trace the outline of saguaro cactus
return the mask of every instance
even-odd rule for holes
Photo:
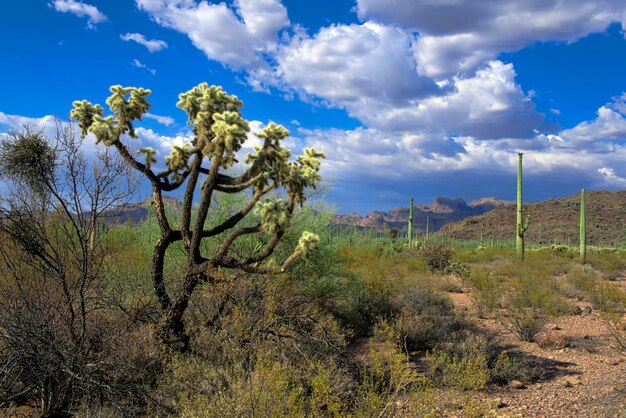
[[[106,101],[113,114],[104,117],[104,108],[84,100],[75,102],[71,117],[77,120],[83,136],[92,133],[97,142],[115,149],[129,165],[146,177],[152,188],[153,202],[161,235],[155,243],[152,265],[152,284],[163,315],[161,338],[164,342],[184,351],[189,347],[184,325],[184,315],[195,288],[200,284],[210,285],[222,280],[229,280],[229,271],[257,274],[278,274],[286,271],[298,258],[307,256],[319,243],[319,236],[304,231],[291,255],[279,261],[270,258],[289,225],[294,209],[305,201],[305,189],[318,185],[321,152],[305,147],[303,155],[290,162],[291,152],[281,144],[290,133],[284,127],[271,122],[257,134],[263,143],[244,157],[238,154],[250,131],[249,125],[239,112],[243,104],[236,96],[229,95],[219,87],[202,83],[187,92],[180,94],[177,106],[188,114],[188,124],[192,126],[193,138],[183,145],[174,145],[169,155],[159,165],[156,157],[163,157],[153,148],[139,148],[136,155],[125,143],[138,137],[134,126],[151,107],[147,99],[151,92],[142,88],[111,86],[111,95]],[[225,221],[212,225],[206,225],[212,201],[218,193],[244,193],[249,190],[248,202]],[[177,285],[167,286],[164,276],[165,255],[169,246],[179,240],[187,256],[187,269]],[[173,223],[165,211],[162,193],[184,189],[179,223]],[[252,238],[260,235],[261,247],[251,253],[242,253],[234,248],[235,241],[244,236]],[[223,172],[243,159],[247,168],[240,176],[232,176]],[[219,236],[222,240],[211,252],[201,245],[204,239]],[[284,189],[284,198],[260,200],[274,189]],[[241,221],[249,215],[254,218],[253,226],[242,226]],[[193,204],[194,199],[200,200],[198,205]]]
[[[580,259],[583,264],[586,260],[586,230],[585,207],[585,199],[586,191],[584,188],[581,190],[580,207],[580,222],[579,226],[580,232]]]
[[[409,248],[413,248],[413,208],[414,200],[412,196],[410,199],[409,215],[408,224],[408,236]]]
[[[524,244],[525,232],[528,230],[530,218],[528,217],[523,225],[523,210],[522,206],[523,202],[522,195],[522,163],[523,153],[519,152],[518,155],[518,164],[517,187],[517,204],[516,235],[516,251],[518,259],[523,260],[524,258],[524,253],[525,249]]]
[[[427,215],[426,222],[426,228],[425,235],[426,233],[425,241],[428,242],[429,240],[429,218]]]

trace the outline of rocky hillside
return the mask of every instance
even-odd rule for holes
[[[483,198],[467,203],[462,198],[453,199],[438,197],[430,204],[419,204],[414,207],[413,222],[415,230],[419,233],[425,232],[427,219],[429,224],[429,231],[433,232],[438,230],[443,226],[472,216],[479,215],[499,207],[514,203],[493,198]],[[372,228],[381,232],[385,227],[406,230],[409,214],[409,208],[398,207],[387,212],[381,211],[374,211],[364,215],[353,214],[336,215],[331,223],[335,226],[355,226],[360,229]]]
[[[577,245],[579,240],[579,218],[580,194],[569,197],[554,199],[524,205],[525,214],[530,215],[530,224],[527,236],[530,242],[548,244],[555,243]],[[626,190],[622,191],[588,191],[586,195],[587,241],[594,245],[610,245],[626,242]],[[515,235],[515,224],[516,220],[515,205],[506,205],[484,214],[475,216],[447,225],[440,230],[438,234],[445,234],[448,238],[466,240],[479,239],[482,233],[484,239],[498,239],[513,240]]]

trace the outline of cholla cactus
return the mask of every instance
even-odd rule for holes
[[[304,231],[299,239],[298,244],[296,248],[296,252],[300,254],[304,257],[307,257],[311,253],[316,250],[319,245],[320,239],[318,235],[307,231]]]
[[[143,154],[145,157],[145,164],[147,168],[151,168],[152,164],[157,162],[156,158],[154,158],[155,153],[156,155],[156,150],[150,147],[146,147],[138,149],[138,154]]]
[[[291,161],[291,152],[281,144],[290,133],[282,126],[271,122],[257,135],[264,143],[244,158],[248,168],[240,176],[232,177],[219,171],[238,163],[237,154],[250,132],[249,124],[241,115],[242,102],[235,96],[229,95],[219,87],[203,83],[179,95],[177,106],[186,112],[188,124],[192,126],[194,137],[190,143],[175,145],[165,159],[162,171],[154,171],[159,165],[156,151],[148,147],[139,149],[138,154],[144,156],[141,162],[124,143],[127,137],[136,138],[134,126],[150,108],[147,98],[151,91],[140,88],[116,86],[111,87],[111,95],[106,101],[112,113],[106,117],[102,107],[84,100],[75,102],[70,116],[77,120],[83,135],[94,134],[97,142],[116,149],[128,164],[146,176],[151,185],[156,214],[162,234],[155,244],[152,271],[154,290],[164,314],[163,340],[167,342],[179,344],[181,349],[186,349],[188,339],[184,331],[183,316],[197,282],[211,283],[228,268],[255,274],[282,273],[299,258],[308,256],[318,245],[319,237],[309,232],[304,232],[292,254],[282,262],[271,257],[276,246],[288,226],[295,207],[305,201],[305,190],[320,183],[320,160],[325,154],[307,147],[302,155]],[[166,249],[175,241],[181,241],[188,256],[187,272],[180,285],[184,291],[174,297],[166,288],[163,276]],[[249,189],[253,191],[248,203],[221,224],[209,226],[205,225],[214,195],[218,193],[240,193]],[[185,187],[179,229],[173,229],[164,210],[162,193]],[[264,246],[247,255],[231,250],[235,241],[245,234],[266,234]],[[202,238],[225,234],[220,249],[202,254]],[[278,188],[285,190],[284,199],[267,200],[260,204],[261,197]],[[258,224],[251,227],[238,227],[239,222],[252,212],[257,216]],[[199,200],[193,223],[191,213],[194,198]],[[205,176],[203,182],[199,184],[201,174]]]
[[[261,228],[263,231],[272,233],[278,230],[283,230],[288,226],[290,219],[288,208],[288,203],[282,199],[275,200],[269,200],[257,205],[256,213],[261,217]]]

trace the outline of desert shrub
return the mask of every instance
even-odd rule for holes
[[[253,358],[253,363],[247,367],[241,364],[229,369],[222,369],[223,377],[229,383],[215,388],[208,388],[210,383],[202,378],[204,374],[214,375],[218,370],[215,364],[197,357],[192,361],[188,358],[178,357],[173,364],[173,381],[180,385],[187,381],[186,389],[179,392],[175,403],[178,416],[186,417],[209,416],[238,417],[245,416],[282,416],[286,417],[319,416],[340,417],[346,412],[347,407],[345,382],[350,382],[349,376],[331,364],[316,363],[303,359],[297,363],[286,361],[270,352],[258,351]],[[191,390],[192,383],[197,383],[202,385]]]
[[[474,290],[475,297],[478,303],[479,313],[480,315],[484,315],[484,311],[492,312],[498,308],[501,302],[503,291],[502,291],[504,279],[501,277],[496,275],[494,271],[479,265],[473,265],[470,273],[469,280]]]
[[[567,297],[574,297],[580,300],[589,299],[589,295],[597,284],[599,280],[597,273],[592,269],[585,265],[586,266],[573,266],[565,277],[565,281],[559,284],[559,289],[561,293]]]
[[[420,249],[419,253],[428,266],[433,272],[439,271],[443,271],[451,264],[453,251],[450,247],[440,244],[435,244],[432,243],[425,245]]]
[[[489,372],[487,366],[487,358],[484,352],[475,349],[461,356],[455,355],[439,350],[434,350],[427,355],[428,367],[426,373],[427,378],[437,386],[451,388],[459,390],[479,390],[484,388],[489,380]]]
[[[395,303],[398,307],[399,314],[393,323],[395,329],[399,334],[401,339],[409,349],[415,350],[431,348],[445,340],[453,338],[455,333],[463,329],[463,322],[455,315],[451,301],[446,297],[420,287],[414,287],[399,295]]]
[[[510,329],[521,341],[534,342],[537,335],[544,330],[550,319],[546,314],[536,309],[530,308],[520,308],[511,310],[509,314],[505,319],[505,323],[507,323]]]
[[[356,390],[357,396],[354,409],[354,415],[358,417],[385,416],[394,416],[401,411],[402,405],[399,400],[406,397],[419,383],[418,375],[407,366],[407,361],[398,344],[399,336],[392,326],[385,322],[381,322],[376,325],[372,339],[372,347],[369,353],[366,366],[361,369],[360,376],[360,382]]]
[[[549,247],[552,252],[561,256],[572,258],[575,256],[575,249],[566,245],[558,244],[554,244]]]
[[[612,337],[614,343],[614,347],[617,351],[622,353],[626,353],[626,317],[620,313],[610,312],[604,312],[601,317],[606,327],[610,333]]]
[[[488,382],[495,384],[503,384],[513,380],[526,380],[531,378],[533,374],[531,368],[522,358],[509,354],[499,342],[498,338],[495,334],[482,332],[478,333],[474,330],[470,330],[462,334],[457,338],[438,347],[439,350],[445,352],[449,357],[458,359],[475,357],[480,356],[486,358],[486,368],[488,375]]]
[[[589,251],[587,257],[587,262],[596,269],[600,271],[606,279],[613,280],[618,279],[626,275],[626,251],[620,250],[602,249],[598,251]]]
[[[589,290],[589,297],[594,309],[604,312],[616,312],[618,313],[626,311],[626,293],[617,286],[609,282],[605,282],[599,281],[593,288]]]
[[[468,264],[460,262],[454,261],[450,261],[448,265],[445,267],[444,272],[447,274],[453,275],[459,278],[464,281],[468,279],[470,274],[470,269]]]

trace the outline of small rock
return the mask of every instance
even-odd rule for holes
[[[583,337],[583,339],[588,340],[592,339],[590,338],[592,337],[587,334],[586,333]]]
[[[509,405],[504,402],[503,402],[501,398],[495,398],[494,400],[494,404],[495,404],[497,408],[502,409],[500,408],[504,408],[508,406]]]
[[[561,334],[551,333],[549,334],[545,334],[539,335],[536,339],[537,344],[542,348],[557,350],[561,350],[566,348],[570,346],[570,339],[567,335]]]
[[[582,316],[587,316],[591,314],[592,312],[592,308],[590,306],[586,306],[582,308],[581,313]]]
[[[523,383],[517,380],[513,380],[509,382],[509,387],[513,388],[514,389],[525,389],[526,387],[527,386]]]
[[[582,309],[578,306],[575,306],[572,311],[573,314],[576,315],[580,315],[582,313]]]
[[[564,379],[563,383],[563,387],[571,387],[575,386],[582,385],[582,381],[580,377],[578,376],[568,376]]]
[[[547,329],[552,330],[553,330],[557,331],[562,329],[557,325],[555,324],[553,325],[552,325]]]
[[[607,364],[611,365],[613,366],[618,365],[624,362],[624,358],[620,357],[615,357],[607,360]]]

